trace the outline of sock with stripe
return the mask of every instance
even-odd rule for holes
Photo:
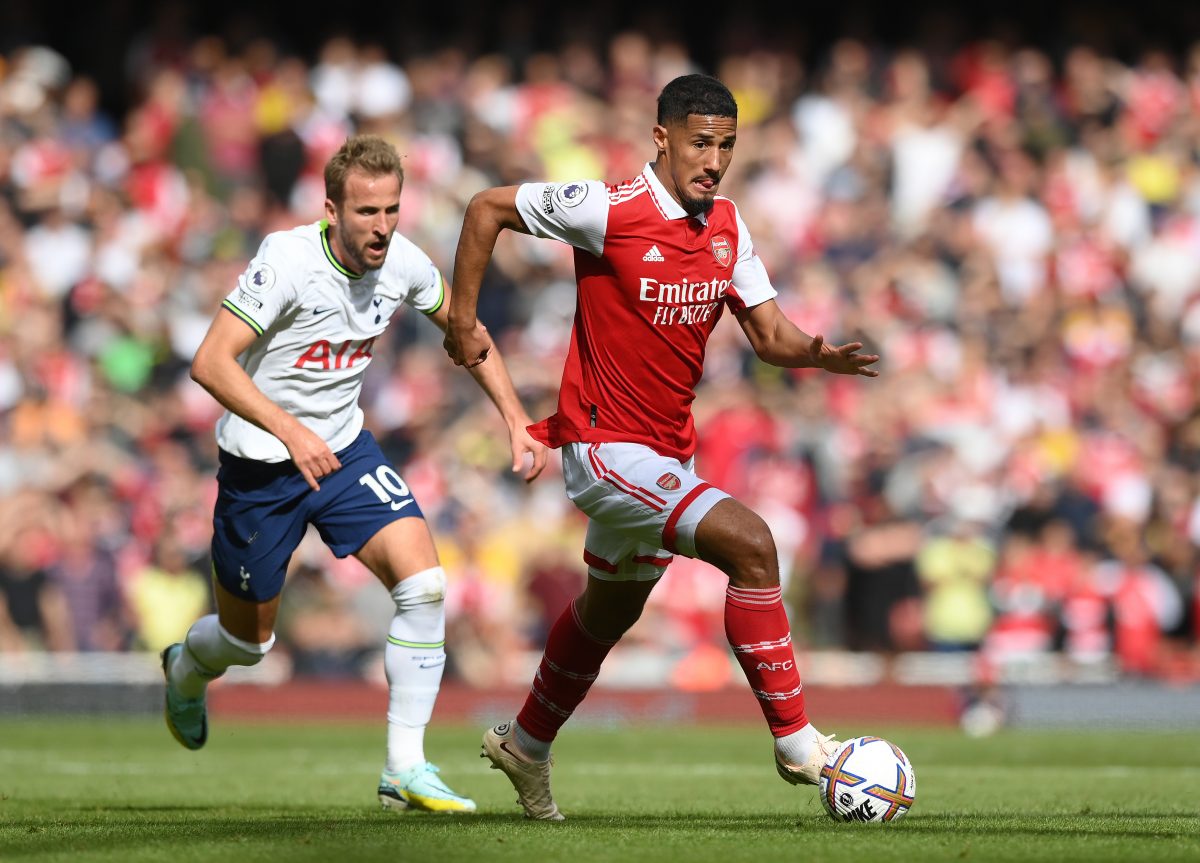
[[[416,573],[403,580],[390,592],[397,608],[390,626],[384,657],[385,673],[389,688],[387,749],[386,770],[392,774],[425,760],[423,745],[425,729],[430,720],[445,666],[444,637],[445,630],[444,603],[446,577],[441,566]]]
[[[562,726],[582,701],[596,678],[603,661],[616,642],[597,639],[585,630],[579,619],[575,604],[571,601],[550,630],[542,660],[536,673],[530,693],[516,720],[518,743],[532,759],[542,760],[549,755],[549,746]],[[527,741],[522,734],[544,743],[544,748]]]
[[[782,601],[782,588],[753,589],[741,588],[730,585],[727,590],[725,609],[725,627],[728,640],[759,703],[773,736],[781,739],[809,725],[805,713],[805,701],[792,647],[790,627]]]
[[[217,615],[211,614],[198,619],[189,630],[183,642],[183,650],[176,651],[167,672],[176,691],[185,698],[194,699],[203,695],[209,682],[221,676],[231,666],[253,666],[260,662],[276,641],[274,634],[263,644],[244,641],[233,636],[220,625]]]

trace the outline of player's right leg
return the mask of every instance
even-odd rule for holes
[[[166,680],[165,715],[169,731],[185,748],[198,749],[207,743],[208,730],[206,686],[233,665],[250,666],[259,663],[274,643],[273,628],[288,560],[305,533],[306,523],[299,501],[310,489],[291,463],[267,464],[221,454],[212,548],[215,598],[218,612],[201,618],[191,627],[183,641],[163,650],[162,663]]]
[[[638,618],[656,580],[610,582],[590,573],[584,593],[568,604],[552,628],[528,697],[515,720],[489,729],[483,737],[483,754],[511,780],[527,817],[540,820],[563,820],[552,798],[550,786],[550,748],[559,731],[586,696],[611,648]],[[589,528],[589,537],[594,541],[596,531]]]
[[[484,732],[481,757],[490,759],[492,768],[501,770],[508,778],[518,794],[518,802],[524,810],[527,818],[537,820],[560,821],[565,820],[553,799],[550,782],[550,770],[552,762],[548,754],[545,759],[536,759],[523,751],[516,738],[516,722],[504,722]]]
[[[608,481],[610,469],[623,474],[644,462],[662,459],[645,448],[632,445],[604,445],[605,452],[598,454],[599,445],[576,444],[563,449],[563,464],[568,496],[590,519],[583,557],[589,568],[586,590],[564,609],[549,633],[545,650],[527,699],[515,720],[495,727],[484,734],[483,754],[512,781],[528,817],[557,820],[561,817],[549,791],[549,760],[551,746],[559,731],[586,696],[610,650],[640,616],[645,602],[671,557],[659,550],[665,499],[645,489],[630,487],[623,477]],[[644,483],[652,484],[663,472],[646,467]]]

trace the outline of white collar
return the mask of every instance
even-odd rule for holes
[[[673,220],[690,217],[686,211],[666,189],[657,176],[654,170],[654,163],[647,163],[641,174],[648,184],[652,195],[656,201],[659,209],[666,219]],[[694,217],[702,224],[707,224],[706,214],[702,213]]]

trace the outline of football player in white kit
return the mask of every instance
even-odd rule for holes
[[[288,560],[311,523],[337,556],[356,555],[388,588],[396,607],[384,653],[389,690],[387,756],[377,795],[386,808],[473,813],[474,801],[451,790],[425,758],[423,741],[444,668],[444,575],[429,531],[410,490],[366,429],[358,398],[374,344],[402,303],[419,310],[445,331],[447,323],[447,285],[429,257],[396,232],[403,172],[397,151],[380,137],[359,136],[348,139],[325,167],[326,220],[268,236],[217,314],[192,363],[192,376],[228,410],[217,424],[220,463],[212,552],[217,613],[197,620],[183,641],[163,651],[167,725],[181,745],[197,750],[207,742],[206,685],[233,665],[254,666],[269,652]],[[497,407],[509,428],[514,473],[532,456],[523,478],[531,482],[545,467],[546,449],[525,430],[530,422],[502,362],[479,365],[475,378]]]

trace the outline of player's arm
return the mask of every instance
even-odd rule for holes
[[[773,298],[754,306],[738,311],[735,315],[757,356],[766,363],[784,368],[820,368],[833,373],[877,377],[878,371],[867,367],[880,360],[878,355],[860,354],[862,343],[854,342],[835,347],[825,344],[822,335],[810,336],[799,329],[782,311]]]
[[[452,282],[455,286],[448,309],[444,346],[455,364],[473,368],[488,358],[494,347],[486,330],[477,321],[478,297],[483,277],[500,233],[505,229],[529,233],[516,205],[517,186],[489,188],[475,195],[467,207],[455,257]]]
[[[500,352],[492,346],[488,355],[488,362],[475,364],[468,369],[479,385],[495,405],[508,427],[513,460],[512,469],[514,473],[521,470],[526,452],[532,456],[532,464],[523,477],[526,482],[532,482],[544,470],[547,458],[546,447],[531,436],[526,428],[533,422],[519,399]],[[449,318],[448,304],[443,304],[437,311],[428,316],[445,334],[448,330]],[[486,329],[476,321],[477,328],[486,338]],[[451,292],[452,303],[455,292]]]
[[[259,337],[245,322],[223,307],[219,310],[193,360],[191,367],[191,377],[211,394],[225,408],[273,435],[281,441],[311,488],[318,490],[318,479],[340,468],[340,463],[325,441],[272,401],[256,385],[236,359]]]

